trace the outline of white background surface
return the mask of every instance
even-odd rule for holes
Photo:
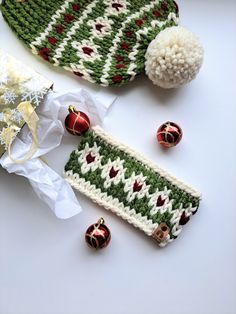
[[[162,166],[199,189],[204,196],[199,212],[185,228],[180,237],[165,249],[158,249],[155,244],[135,229],[78,194],[85,211],[68,221],[57,220],[43,203],[39,201],[24,178],[10,175],[0,168],[0,314],[7,314],[133,314],[200,314],[236,314],[236,230],[235,226],[236,214],[235,196],[236,178],[236,90],[235,86],[236,56],[236,0],[203,0],[180,0],[179,4],[182,24],[198,34],[205,48],[205,63],[199,76],[192,84],[177,91],[164,91],[155,87],[143,76],[127,86],[114,91],[119,97],[110,111],[104,127],[118,138],[134,147]],[[0,17],[0,46],[54,81],[56,90],[66,90],[80,86],[95,90],[95,86],[80,81],[72,75],[51,67],[31,54],[16,38]],[[96,221],[102,214],[112,232],[112,242],[105,251],[93,252],[84,244],[84,232],[88,225]],[[180,124],[184,131],[184,138],[179,146],[164,153],[155,142],[155,130],[165,120],[173,120]],[[62,146],[47,157],[50,165],[61,174],[69,152],[76,142],[74,138],[63,142]]]

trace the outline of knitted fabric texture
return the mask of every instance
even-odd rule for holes
[[[3,16],[13,30],[17,33],[18,37],[26,43],[34,54],[38,54],[45,60],[56,66],[60,66],[91,82],[106,86],[111,85],[121,85],[133,79],[138,74],[145,71],[145,55],[148,45],[162,29],[177,25],[178,15],[178,5],[172,0],[71,0],[26,0],[20,3],[15,0],[4,0],[1,6]]]
[[[73,151],[68,162],[65,167],[65,176],[67,181],[74,187],[100,205],[111,211],[141,230],[146,234],[156,239],[158,244],[162,247],[171,242],[180,234],[183,225],[187,223],[192,215],[196,213],[199,206],[200,198],[200,194],[148,160],[127,146],[118,142],[112,137],[99,127],[94,127],[82,137],[82,140],[77,150]]]

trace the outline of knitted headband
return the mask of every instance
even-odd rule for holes
[[[150,42],[163,30],[177,25],[178,19],[178,5],[172,0],[62,0],[3,0],[1,7],[2,13],[5,19],[18,36],[22,40],[30,47],[31,51],[56,66],[60,66],[91,82],[106,86],[111,85],[121,85],[133,79],[138,74],[145,71],[145,55]],[[153,46],[149,53],[146,66],[146,72],[155,83],[164,87],[174,87],[176,79],[180,85],[194,78],[200,66],[203,59],[197,60],[197,65],[192,57],[196,56],[195,49],[199,45],[192,41],[188,50],[189,65],[185,66],[180,62],[181,68],[185,73],[180,74],[175,60],[174,76],[169,65],[166,78],[162,72],[167,60],[158,54],[159,61],[152,57]],[[174,53],[175,59],[181,59],[179,53],[179,46],[174,47],[170,41],[170,46]],[[183,81],[179,83],[181,75]],[[159,71],[155,70],[158,65]],[[160,80],[165,82],[161,85]]]
[[[178,180],[166,171],[157,166],[147,159],[124,144],[118,141],[99,127],[94,127],[83,136],[81,141],[77,150],[73,151],[68,162],[65,167],[65,176],[67,181],[74,187],[100,205],[116,214],[148,235],[153,237],[162,247],[176,239],[180,233],[183,227],[198,210],[200,199],[200,194],[191,187]]]

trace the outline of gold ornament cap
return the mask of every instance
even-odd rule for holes
[[[78,112],[75,106],[74,105],[70,105],[68,108],[68,110],[70,113],[77,112]]]

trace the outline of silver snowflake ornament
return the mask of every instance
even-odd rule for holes
[[[7,105],[10,104],[14,104],[17,97],[17,95],[12,91],[6,91],[3,96],[4,100]]]
[[[13,109],[12,111],[11,109],[11,120],[14,122],[19,125],[23,122],[23,118],[21,114],[17,109]]]
[[[45,80],[44,80],[38,76],[33,78],[28,81],[21,84],[22,92],[22,101],[28,101],[32,103],[37,106],[39,106],[42,100],[47,92],[47,88],[45,86]]]

